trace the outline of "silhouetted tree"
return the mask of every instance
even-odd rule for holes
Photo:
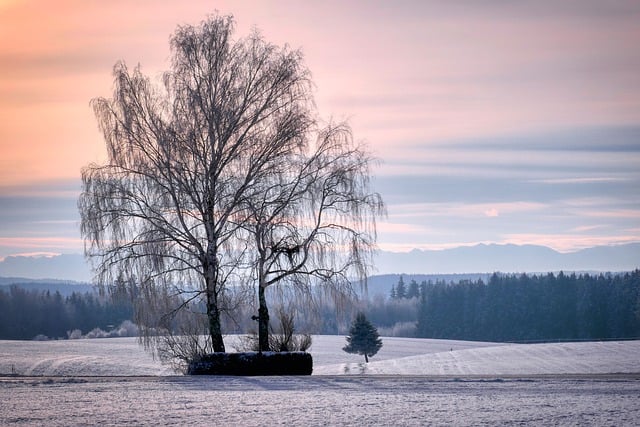
[[[233,40],[233,18],[214,16],[196,26],[180,26],[171,40],[172,62],[160,88],[143,75],[139,67],[130,72],[122,61],[114,67],[115,87],[112,99],[98,98],[92,103],[107,145],[108,161],[103,165],[91,165],[83,169],[83,190],[79,202],[86,255],[93,260],[97,282],[104,286],[118,280],[138,286],[136,316],[147,346],[181,347],[176,336],[178,317],[189,326],[189,332],[207,337],[201,347],[190,340],[187,347],[202,352],[224,352],[221,314],[235,306],[244,293],[236,291],[258,276],[259,291],[286,276],[313,271],[323,279],[341,277],[364,266],[363,257],[376,235],[365,209],[382,207],[380,196],[368,193],[368,155],[352,145],[344,126],[320,132],[317,150],[310,148],[310,135],[316,131],[310,76],[300,52],[267,44],[256,30],[248,38]],[[358,252],[351,262],[327,263],[330,244],[334,254],[345,248]],[[261,331],[269,316],[261,298]],[[353,202],[362,195],[370,199]]]
[[[233,40],[233,18],[213,16],[198,26],[180,26],[171,40],[172,69],[164,75],[164,88],[157,87],[137,68],[131,73],[122,61],[114,67],[115,85],[113,99],[94,99],[93,105],[106,142],[109,159],[105,165],[90,165],[83,170],[83,192],[79,200],[82,233],[86,243],[86,254],[91,257],[97,270],[97,281],[104,285],[116,279],[133,279],[141,288],[142,312],[158,306],[152,299],[164,295],[182,295],[189,302],[199,299],[205,300],[208,347],[214,351],[224,351],[220,317],[224,304],[226,286],[242,272],[244,251],[235,235],[247,215],[242,212],[243,201],[255,194],[259,183],[292,154],[305,147],[304,136],[312,123],[309,72],[303,65],[301,53],[269,44],[256,32],[246,39]],[[170,307],[170,315],[185,307]]]
[[[349,126],[343,125],[330,125],[320,131],[315,147],[310,147],[310,152],[290,161],[261,183],[263,191],[247,201],[251,217],[244,225],[250,236],[249,244],[255,247],[254,267],[258,285],[259,309],[259,332],[260,350],[269,350],[269,315],[265,293],[266,288],[284,281],[310,296],[310,286],[315,279],[335,295],[349,294],[353,278],[364,283],[375,242],[375,217],[383,213],[384,206],[380,195],[369,190],[369,166],[371,159],[363,148],[354,144]]]
[[[366,364],[368,362],[368,358],[373,356],[379,351],[383,344],[376,329],[366,318],[363,312],[357,314],[348,334],[350,335],[346,337],[347,345],[342,349],[346,352],[364,355]]]

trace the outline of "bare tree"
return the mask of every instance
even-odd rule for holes
[[[381,196],[371,191],[369,185],[369,169],[372,159],[364,148],[355,144],[349,127],[344,124],[330,125],[319,132],[316,144],[301,156],[294,157],[262,182],[262,188],[255,198],[247,200],[251,218],[243,223],[255,246],[254,266],[258,289],[259,309],[258,321],[259,349],[263,351],[269,350],[269,313],[265,292],[267,287],[285,281],[311,295],[308,288],[316,281],[336,295],[350,294],[352,280],[357,279],[364,284],[376,237],[375,219],[385,211]]]
[[[86,255],[93,261],[97,283],[105,285],[117,278],[134,281],[141,289],[138,322],[153,317],[149,311],[169,310],[161,315],[171,317],[201,300],[205,307],[208,344],[198,350],[224,351],[220,318],[228,285],[244,282],[247,241],[237,237],[247,219],[247,200],[255,198],[264,182],[278,173],[278,169],[305,150],[307,134],[313,123],[309,73],[303,63],[301,53],[266,43],[256,31],[245,39],[233,40],[234,23],[231,17],[212,16],[198,26],[180,26],[171,39],[172,63],[161,84],[155,84],[136,67],[132,72],[121,62],[114,66],[114,97],[94,99],[92,103],[107,146],[108,161],[101,165],[92,164],[82,170],[83,191],[78,201]],[[182,302],[176,306],[148,303],[160,295],[178,296]],[[157,328],[141,324],[149,345],[154,345]]]

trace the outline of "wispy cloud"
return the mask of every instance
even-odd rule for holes
[[[79,248],[82,248],[82,242],[79,238],[59,237],[43,237],[21,236],[19,237],[0,237],[0,247],[4,249],[8,248],[25,250],[25,249],[56,253],[65,252],[72,252],[77,253]]]
[[[614,210],[610,209],[608,210],[602,210],[586,211],[583,215],[588,217],[603,218],[613,218],[630,219],[634,219],[640,222],[640,209],[618,209]]]
[[[476,218],[482,216],[499,216],[495,213],[500,213],[503,215],[518,213],[539,211],[544,209],[548,206],[541,203],[521,201],[513,201],[515,202],[491,203],[464,203],[460,202],[442,203],[430,203],[400,204],[390,207],[390,214],[395,218],[424,218],[441,216],[445,217]]]
[[[610,177],[574,177],[572,178],[566,178],[544,179],[531,180],[530,182],[536,183],[551,184],[553,185],[558,184],[583,184],[606,183],[627,182],[632,180],[630,178]]]
[[[587,232],[599,229],[607,228],[609,226],[605,224],[599,224],[601,225],[597,225],[581,226],[575,227],[569,230],[569,232],[574,233],[578,233]]]

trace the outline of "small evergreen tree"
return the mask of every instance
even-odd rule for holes
[[[376,354],[382,346],[382,341],[379,337],[378,331],[366,318],[363,312],[357,313],[357,315],[350,329],[349,334],[346,338],[347,344],[342,350],[349,353],[354,353],[364,355],[366,364],[368,362],[368,358]]]

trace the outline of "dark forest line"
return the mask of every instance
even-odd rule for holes
[[[527,275],[492,275],[487,284],[480,280],[447,285],[437,284],[426,284],[423,288],[419,299],[416,337],[507,342],[528,342],[574,340],[604,340],[640,338],[640,269],[629,273],[614,275],[565,274]]]
[[[133,307],[130,300],[126,297],[102,296],[95,292],[75,292],[65,296],[60,292],[14,285],[0,288],[0,339],[13,340],[76,338],[89,333],[96,328],[105,331],[114,330],[125,321],[133,318]]]
[[[492,274],[487,280],[429,281],[404,283],[402,276],[388,297],[378,295],[368,300],[362,300],[346,311],[364,310],[371,322],[379,328],[381,335],[427,338],[509,342],[629,339],[640,338],[640,269],[632,272],[617,274],[574,274],[510,275]],[[0,288],[0,339],[67,338],[90,334],[96,327],[107,332],[134,318],[133,303],[127,295],[110,293],[102,296],[95,292],[76,292],[66,295],[56,291],[11,286]],[[299,332],[322,334],[343,334],[350,318],[348,313],[336,314],[334,304],[319,304],[319,317],[309,318],[308,307],[295,303],[288,306],[297,313],[296,322]],[[229,323],[229,333],[249,333],[256,324],[251,319],[254,309],[248,305],[235,315],[235,320]]]

